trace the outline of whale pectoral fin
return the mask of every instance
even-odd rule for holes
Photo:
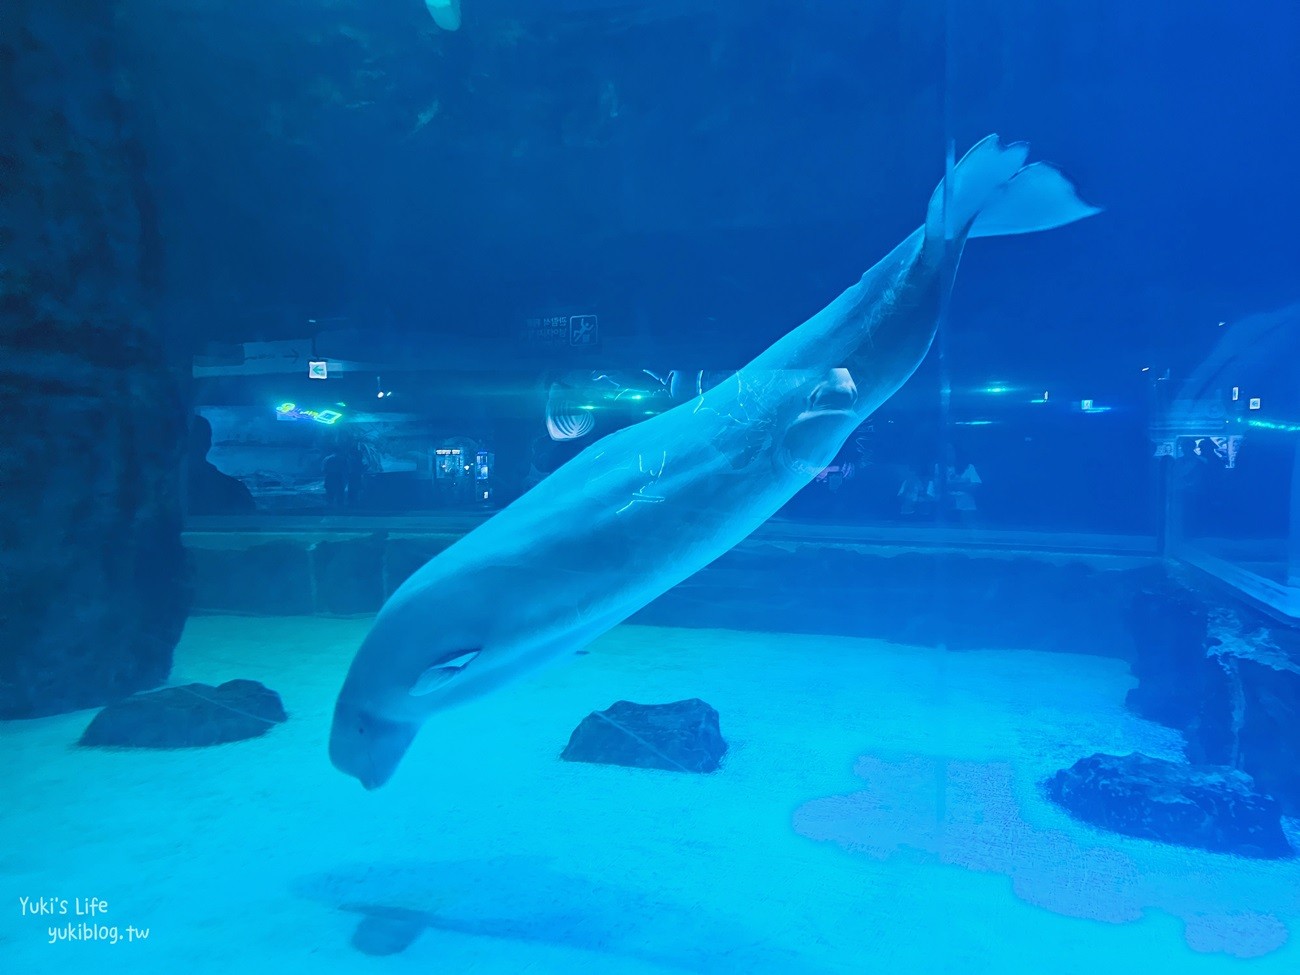
[[[479,649],[457,651],[452,655],[425,670],[416,680],[408,692],[412,696],[418,697],[428,694],[447,683],[462,672],[466,666],[481,653]]]

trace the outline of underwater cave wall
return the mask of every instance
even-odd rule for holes
[[[1128,617],[1136,651],[1131,665],[1138,684],[1128,693],[1127,706],[1141,716],[1179,730],[1186,738],[1188,758],[1195,763],[1232,766],[1250,775],[1260,789],[1279,801],[1286,816],[1300,816],[1300,769],[1295,758],[1300,749],[1300,628],[1291,620],[1273,617],[1214,581],[1180,567],[1165,583],[1145,589],[1134,601]]]
[[[982,550],[967,551],[798,540],[781,536],[780,526],[766,527],[635,614],[628,622],[650,626],[868,638],[915,646],[944,645],[955,650],[1019,649],[1130,658],[1133,646],[1124,614],[1136,595],[1162,575],[1156,559]],[[461,529],[445,527],[417,532],[253,532],[194,530],[183,536],[190,561],[195,614],[356,616],[373,614],[407,577],[463,535]]]
[[[0,106],[6,132],[0,155],[0,433],[0,718],[29,717],[98,705],[165,680],[186,614],[177,481],[184,420],[178,390],[144,314],[144,299],[157,257],[140,151],[131,138],[124,101],[115,88],[114,6],[66,0],[7,0],[0,8]]]

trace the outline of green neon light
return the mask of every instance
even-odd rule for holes
[[[300,408],[292,402],[285,402],[276,408],[276,412],[283,418],[296,420],[301,419],[310,419],[326,425],[333,425],[344,415],[336,410],[323,410],[319,411]]]

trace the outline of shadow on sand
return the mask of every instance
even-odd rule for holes
[[[582,950],[604,957],[619,957],[686,972],[710,973],[722,971],[769,972],[787,975],[828,975],[834,969],[814,964],[786,945],[776,943],[771,932],[747,926],[741,918],[711,914],[695,905],[656,899],[652,893],[557,871],[540,858],[504,857],[500,859],[355,865],[301,879],[295,889],[302,896],[360,916],[351,942],[358,951],[371,956],[397,955],[421,939],[446,933]]]

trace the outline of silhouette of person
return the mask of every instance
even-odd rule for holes
[[[946,511],[951,514],[955,514],[960,523],[966,526],[975,524],[977,513],[976,490],[983,482],[973,464],[968,461],[959,462],[956,451],[951,444],[945,448],[946,464],[936,471],[937,479],[944,484]]]
[[[907,472],[897,493],[900,500],[899,513],[905,519],[913,519],[929,515],[933,510],[936,492],[933,479],[925,477],[923,464],[914,464]]]
[[[340,507],[344,503],[345,493],[348,477],[348,460],[341,448],[335,447],[325,458],[322,464],[322,470],[327,504],[332,508]]]
[[[360,502],[367,465],[366,460],[360,445],[355,441],[350,444],[345,457],[346,473],[347,504],[351,507],[357,507]]]
[[[212,445],[212,426],[206,418],[196,414],[190,423],[186,464],[186,508],[190,515],[220,515],[253,513],[256,509],[256,504],[248,487],[239,479],[223,473],[206,459]]]

